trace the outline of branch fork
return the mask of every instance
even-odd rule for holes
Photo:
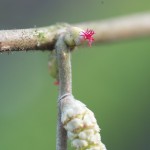
[[[150,12],[143,14],[138,14],[126,17],[119,18],[115,19],[110,19],[98,22],[92,22],[76,24],[77,27],[73,27],[66,24],[59,24],[52,26],[40,28],[27,29],[11,30],[4,30],[0,31],[0,52],[23,51],[33,50],[48,51],[56,51],[56,56],[58,67],[59,88],[58,109],[57,139],[56,150],[67,150],[67,135],[68,133],[68,138],[72,141],[72,145],[78,150],[106,150],[105,145],[101,141],[99,133],[99,128],[93,114],[84,104],[73,98],[72,93],[72,85],[71,58],[71,51],[77,46],[83,43],[82,39],[89,40],[89,46],[94,39],[91,36],[95,33],[92,31],[83,31],[82,29],[92,28],[96,32],[95,39],[95,43],[101,43],[119,40],[123,39],[139,37],[146,36],[150,36]],[[87,126],[90,130],[87,131]],[[79,132],[83,130],[85,132]]]

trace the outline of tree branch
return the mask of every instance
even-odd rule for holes
[[[125,39],[138,37],[145,36],[150,36],[150,13],[144,13],[140,14],[132,15],[128,16],[114,19],[103,20],[105,21],[91,22],[75,24],[72,26],[77,26],[81,28],[85,29],[89,28],[94,30],[96,34],[95,35],[95,42],[98,43],[112,42],[113,41]],[[65,28],[69,26],[70,25],[64,24],[56,24],[56,25],[48,27],[38,28],[29,29],[11,30],[4,30],[0,31],[0,52],[11,51],[15,51],[34,50],[39,50],[43,51],[48,50],[53,50],[57,39],[57,35]]]
[[[96,33],[94,37],[95,38],[95,42],[98,43],[112,42],[118,40],[128,39],[133,38],[145,36],[150,36],[150,13],[143,13],[139,14],[136,14],[128,16],[117,18],[110,19],[102,21],[90,22],[78,24],[75,25],[83,29],[88,29],[86,28],[93,29]]]
[[[68,26],[67,24],[55,24],[57,25],[47,27],[37,28],[26,29],[8,30],[1,30],[0,33],[0,52],[11,51],[19,51],[38,50],[42,51],[49,50],[53,50],[55,46],[57,33],[60,32],[61,29]]]

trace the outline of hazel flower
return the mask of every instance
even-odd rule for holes
[[[88,44],[91,48],[91,45],[94,40],[93,35],[96,33],[94,31],[90,29],[91,30],[87,29],[86,31],[82,31],[80,35],[81,36],[83,36],[84,40],[88,40]]]
[[[64,40],[67,45],[73,49],[74,47],[82,44],[83,42],[83,41],[87,40],[88,41],[88,45],[91,46],[93,41],[94,41],[93,35],[96,33],[92,30],[90,29],[85,30],[85,31],[80,28],[76,27],[69,27],[68,29],[67,27],[66,34]]]
[[[75,149],[76,150],[106,150],[106,149],[105,145],[101,142],[100,129],[97,123],[97,121],[95,117],[93,112],[87,108],[85,104],[84,104],[78,100],[74,99],[72,96],[69,96],[61,100],[61,110],[62,112],[61,121],[63,125],[67,132],[68,139],[70,139],[71,143],[71,144]]]

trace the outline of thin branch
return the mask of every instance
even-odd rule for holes
[[[150,36],[150,13],[148,12],[149,13],[145,13],[133,15],[128,16],[114,19],[110,19],[102,21],[95,22],[91,22],[75,24],[72,26],[77,26],[81,28],[85,29],[89,28],[94,30],[96,34],[95,35],[95,42],[98,43],[112,42],[113,41],[125,39],[138,37],[145,36]],[[58,24],[53,26],[40,28],[13,30],[4,30],[0,31],[0,52],[11,51],[35,50],[42,50],[40,51],[49,50],[53,50],[56,42],[57,36],[64,28],[68,27],[68,25],[66,24]]]
[[[55,46],[57,33],[63,28],[69,26],[66,24],[55,24],[57,25],[47,27],[37,28],[26,29],[8,30],[1,30],[0,33],[0,52],[11,51],[19,51],[38,50],[42,51],[49,50],[53,50]]]
[[[67,133],[65,129],[63,127],[61,120],[61,102],[60,97],[64,96],[66,94],[72,94],[72,85],[71,80],[72,82],[71,69],[70,51],[71,50],[67,46],[64,41],[64,34],[60,35],[56,43],[56,52],[58,64],[59,74],[59,90],[58,107],[58,114],[57,131],[57,138],[56,149],[59,150],[66,150],[67,148]]]
[[[88,29],[86,28],[93,29],[95,32],[95,42],[98,43],[112,42],[118,40],[128,39],[133,38],[145,36],[150,36],[150,13],[140,13],[142,14],[137,14],[123,17],[115,18],[102,21],[90,22],[78,24],[75,26],[77,26],[83,29]]]

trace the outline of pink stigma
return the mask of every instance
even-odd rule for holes
[[[92,36],[96,33],[92,30],[87,29],[86,31],[82,31],[81,35],[79,36],[83,36],[84,40],[88,40],[88,44],[91,48],[91,45],[94,40],[94,38]]]

